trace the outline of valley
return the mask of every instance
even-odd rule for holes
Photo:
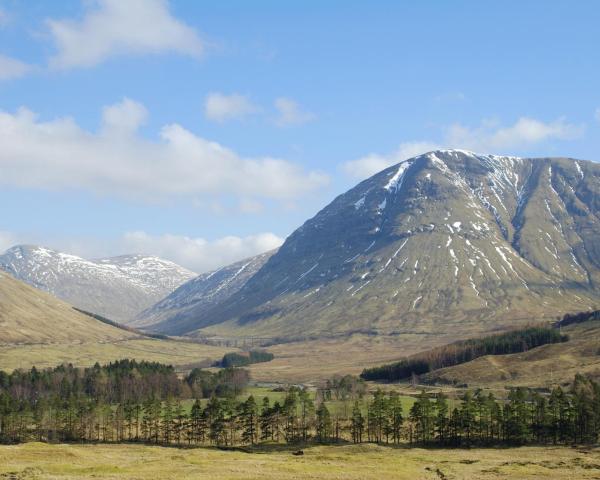
[[[174,479],[391,480],[600,480],[600,157],[600,1],[317,2],[142,0],[0,1],[0,480],[169,480]]]

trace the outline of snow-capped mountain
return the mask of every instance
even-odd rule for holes
[[[172,333],[189,331],[190,327],[194,326],[194,318],[200,317],[207,311],[225,300],[242,288],[245,283],[258,271],[275,252],[274,250],[235,263],[201,275],[185,283],[165,298],[145,311],[141,312],[133,323],[137,327],[145,327],[150,330],[162,332],[167,331]]]
[[[405,334],[450,332],[463,335],[556,317],[565,312],[600,306],[600,164],[564,158],[522,158],[477,154],[459,150],[439,150],[413,158],[382,171],[343,194],[289,236],[277,253],[236,293],[210,310],[188,317],[187,333],[279,336],[294,337],[360,331]]]
[[[129,255],[93,260],[87,260],[80,257],[38,246],[19,245],[11,248],[0,256],[0,268],[22,281],[47,292],[78,307],[107,317],[118,322],[127,323],[140,312],[173,291],[180,285],[195,276],[196,274],[172,262],[151,256],[137,255]]]

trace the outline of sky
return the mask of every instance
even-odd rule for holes
[[[0,252],[18,243],[38,244],[90,258],[142,252],[173,260],[199,273],[277,247],[286,237],[338,195],[385,167],[435,148],[460,148],[486,153],[532,156],[563,156],[600,161],[600,4],[595,1],[360,1],[191,0],[0,0]]]

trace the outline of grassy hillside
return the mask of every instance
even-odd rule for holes
[[[485,356],[464,364],[437,370],[422,377],[425,382],[442,382],[482,386],[518,385],[523,386],[549,386],[569,382],[577,372],[590,374],[600,378],[600,320],[593,320],[579,324],[575,324],[562,328],[562,333],[569,334],[569,342],[541,346],[522,353],[506,355]]]
[[[528,447],[509,449],[430,450],[416,449],[396,449],[373,445],[347,446],[324,446],[305,449],[303,456],[293,456],[288,449],[259,450],[251,453],[243,451],[223,451],[215,449],[179,449],[134,445],[53,445],[31,443],[22,445],[0,447],[0,478],[29,479],[58,479],[69,480],[95,478],[133,480],[177,478],[181,479],[244,480],[338,479],[357,480],[393,479],[422,480],[457,479],[482,480],[504,478],[534,479],[543,477],[547,480],[576,478],[582,480],[598,478],[600,463],[600,450],[596,448],[550,448]]]
[[[503,355],[523,352],[547,344],[566,342],[569,336],[561,334],[559,330],[551,327],[529,327],[529,328],[513,330],[505,333],[459,341],[445,346],[436,348],[404,359],[394,363],[366,369],[361,373],[361,377],[366,380],[374,380],[395,381],[408,379],[413,375],[422,375],[437,370],[469,362],[477,358],[489,355]]]
[[[89,341],[116,341],[136,337],[131,333],[105,324],[74,310],[70,305],[46,293],[29,286],[13,278],[4,272],[0,272],[0,344],[74,342]]]
[[[68,304],[46,293],[29,286],[0,271],[0,369],[5,370],[35,366],[48,367],[68,362],[81,366],[90,366],[97,362],[103,363],[122,358],[134,358],[140,360],[150,360],[182,366],[214,362],[232,349],[178,341],[153,339],[105,323],[75,310]]]

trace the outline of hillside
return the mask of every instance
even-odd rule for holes
[[[592,308],[600,304],[600,164],[564,158],[523,158],[483,155],[457,150],[444,150],[427,153],[389,168],[364,181],[337,198],[288,237],[284,244],[245,285],[228,299],[204,313],[187,315],[185,333],[203,335],[258,335],[291,339],[334,335],[352,332],[375,332],[385,334],[451,334],[457,338],[545,319],[553,319],[566,312]]]
[[[276,251],[270,251],[198,276],[185,283],[156,304],[140,313],[131,324],[137,327],[146,327],[152,331],[167,332],[174,334],[183,333],[194,328],[194,319],[201,317],[204,313],[222,302],[241,289],[246,282],[258,271]]]
[[[113,341],[136,337],[134,334],[102,323],[76,311],[69,305],[44,292],[40,291],[14,279],[4,272],[0,272],[0,345],[23,343],[31,344],[42,343]]]
[[[506,385],[546,387],[570,382],[576,373],[584,373],[600,379],[600,320],[594,320],[583,323],[570,325],[560,330],[569,336],[569,342],[541,346],[522,353],[503,355],[485,356],[464,364],[438,370],[422,376],[422,381],[430,383],[443,383],[484,386],[502,386]]]
[[[95,260],[91,261],[72,255],[41,247],[20,245],[9,249],[4,255],[0,255],[0,269],[37,288],[44,290],[61,299],[84,310],[89,311],[105,316],[121,323],[127,323],[142,310],[152,305],[170,293],[184,282],[194,277],[194,273],[174,263],[156,257],[139,255],[129,255]]]
[[[108,325],[89,316],[78,312],[70,305],[42,291],[36,289],[0,271],[0,370],[11,370],[16,368],[51,367],[65,363],[72,363],[78,366],[89,366],[99,362],[108,362],[122,358],[155,361],[181,366],[209,365],[234,349],[187,342],[149,338],[123,329]]]

